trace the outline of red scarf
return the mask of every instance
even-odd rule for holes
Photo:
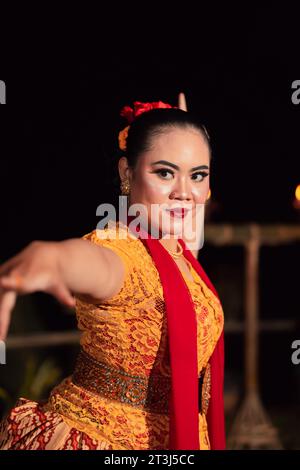
[[[148,234],[148,238],[140,238],[149,251],[159,273],[163,289],[167,315],[172,387],[171,388],[170,413],[169,450],[200,450],[199,440],[198,379],[197,348],[197,331],[196,314],[190,292],[177,265],[172,257],[159,241]],[[211,396],[207,415],[208,429],[211,447],[213,450],[225,448],[224,408],[223,399],[224,357],[224,336],[223,331],[210,359],[211,371]],[[183,255],[192,265],[201,278],[217,297],[219,296],[200,264],[187,248],[183,240],[179,240],[183,248]],[[139,229],[139,235],[146,234],[145,230]],[[135,218],[128,217],[128,223]]]

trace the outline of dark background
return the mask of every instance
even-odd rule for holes
[[[292,82],[300,78],[300,17],[295,7],[283,6],[207,6],[195,1],[180,7],[173,5],[163,7],[154,3],[111,5],[110,11],[102,5],[94,12],[87,7],[84,12],[71,10],[66,15],[59,11],[32,10],[31,22],[24,21],[21,10],[2,40],[0,78],[7,84],[7,105],[0,108],[1,129],[0,158],[1,235],[0,260],[4,261],[34,239],[56,240],[83,235],[97,224],[96,209],[101,202],[114,202],[118,191],[114,178],[118,159],[117,134],[126,124],[119,116],[120,109],[137,101],[164,101],[176,106],[178,93],[184,91],[188,108],[199,115],[209,132],[213,147],[213,160],[211,178],[212,200],[215,204],[210,221],[214,223],[250,223],[299,224],[300,212],[293,207],[294,191],[300,180],[299,168],[300,140],[299,131],[300,107],[291,103]],[[298,318],[299,243],[292,246],[262,249],[260,286],[261,290],[260,309],[262,318]],[[300,379],[297,367],[290,364],[291,342],[299,336],[298,331],[261,335],[261,383],[263,399],[268,406],[280,409],[299,406]],[[243,255],[241,248],[220,249],[204,246],[201,254],[204,267],[223,295],[224,309],[227,318],[243,319],[242,297]],[[34,314],[27,304],[28,316],[16,315],[10,332],[15,333],[73,328],[76,320],[46,295],[34,294]],[[242,386],[242,336],[228,334],[226,364]],[[18,358],[10,356],[15,368],[3,380],[12,395],[17,394],[17,384],[11,386],[13,374],[20,383],[23,361],[17,368]],[[61,367],[68,373],[74,357],[59,347],[54,354],[59,363],[63,354],[66,361]],[[25,305],[28,299],[20,299],[20,313]],[[291,426],[288,414],[285,423],[288,430]],[[292,437],[290,446],[296,445]]]
[[[219,221],[238,222],[252,221],[265,222],[287,222],[300,221],[292,206],[294,191],[299,181],[299,156],[300,144],[298,134],[300,107],[292,104],[292,82],[300,77],[298,12],[287,7],[204,8],[203,4],[194,2],[181,9],[177,7],[164,11],[147,2],[141,7],[116,4],[114,11],[100,11],[75,21],[71,12],[67,23],[57,14],[53,24],[45,14],[34,25],[10,30],[2,49],[1,78],[7,82],[7,105],[5,112],[1,107],[2,122],[1,195],[3,201],[4,241],[8,250],[20,243],[20,226],[23,239],[69,236],[94,223],[95,207],[110,196],[110,183],[105,177],[116,156],[118,130],[126,124],[119,116],[121,107],[136,100],[147,101],[161,100],[176,105],[178,92],[185,91],[188,108],[197,113],[207,127],[213,141],[214,159],[212,186],[213,196],[221,206],[215,216]]]

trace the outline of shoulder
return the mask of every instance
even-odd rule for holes
[[[134,234],[132,234],[127,226],[119,221],[115,223],[107,224],[103,229],[97,228],[81,237],[94,243],[102,246],[106,246],[106,245],[122,249],[136,249],[144,247],[142,243]]]
[[[82,237],[84,239],[88,239],[93,242],[102,244],[105,241],[118,242],[122,242],[126,241],[128,243],[133,241],[137,242],[138,241],[137,237],[129,231],[129,229],[126,225],[119,221],[115,222],[111,221],[111,222],[107,223],[104,228],[97,228]]]
[[[143,244],[135,235],[131,233],[128,227],[120,221],[113,223],[109,223],[102,229],[97,228],[83,236],[82,239],[87,240],[98,245],[112,250],[121,257],[127,269],[127,271],[131,269],[133,265],[138,265],[142,255],[145,255],[146,250]]]
[[[102,229],[96,229],[84,235],[82,238],[98,245],[113,250],[122,260],[126,270],[125,275],[124,284],[121,290],[117,295],[105,302],[105,304],[122,305],[125,303],[136,307],[142,304],[149,296],[153,295],[154,290],[153,285],[157,291],[159,287],[159,277],[150,254],[141,240],[131,233],[128,227],[121,222],[117,222],[115,226],[106,226]]]

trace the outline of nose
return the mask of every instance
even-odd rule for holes
[[[189,201],[192,199],[191,194],[191,189],[189,183],[186,178],[183,176],[179,178],[174,186],[172,191],[170,194],[170,198],[172,199],[185,200]]]

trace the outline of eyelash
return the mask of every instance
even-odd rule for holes
[[[161,173],[166,172],[172,174],[174,177],[174,172],[168,169],[159,169],[155,171],[154,172],[154,173],[159,174],[162,179],[166,180],[166,178],[162,177]],[[192,176],[199,175],[199,173],[202,177],[202,179],[195,182],[202,182],[209,174],[210,173],[202,172],[196,172],[195,174],[194,172]]]

